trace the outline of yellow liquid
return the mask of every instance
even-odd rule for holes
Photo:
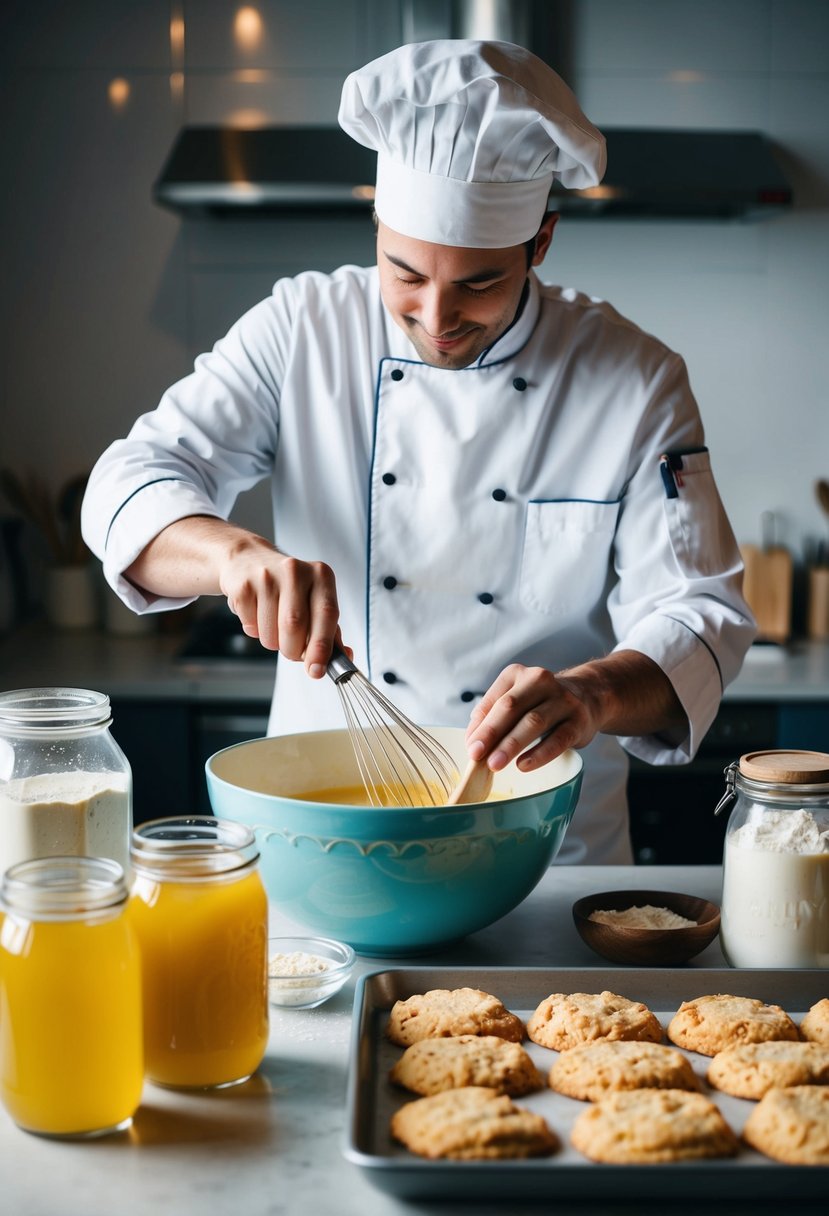
[[[426,796],[424,787],[409,787],[388,784],[377,787],[383,806],[415,806],[446,805],[446,794],[436,787],[430,787],[433,795],[433,801]],[[369,806],[365,787],[361,785],[336,787],[310,791],[293,796],[303,801],[348,805],[364,807]],[[511,796],[507,793],[491,793],[487,801],[504,799]]]
[[[143,961],[144,1039],[147,1075],[162,1085],[197,1088],[229,1084],[247,1078],[263,1060],[268,1038],[267,965],[267,900],[259,874],[253,870],[242,877],[160,882],[138,873],[127,910],[138,936]]]
[[[365,807],[369,804],[365,786],[361,785],[335,787],[305,792],[295,796],[304,801],[359,806]],[[423,792],[401,786],[378,784],[377,791],[383,804],[388,806],[407,805],[413,801],[420,802]],[[439,800],[444,801],[445,797],[439,794]]]
[[[11,1117],[24,1129],[50,1135],[83,1135],[117,1127],[129,1120],[140,1102],[143,1084],[140,957],[133,931],[122,912],[102,922],[31,922],[7,913],[0,929],[0,1096]]]

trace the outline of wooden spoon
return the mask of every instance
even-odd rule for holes
[[[447,799],[446,805],[453,805],[477,803],[485,801],[488,797],[491,790],[494,776],[493,771],[488,768],[485,762],[470,760],[465,771],[454,789]]]

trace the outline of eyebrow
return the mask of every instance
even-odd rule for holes
[[[457,284],[485,282],[503,277],[506,271],[501,267],[493,267],[484,269],[472,275],[452,281]],[[385,258],[400,269],[417,277],[424,278],[421,272],[410,266],[402,260],[384,251]]]

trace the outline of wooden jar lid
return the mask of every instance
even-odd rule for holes
[[[811,751],[778,749],[747,753],[740,757],[739,767],[740,773],[749,779],[774,783],[807,784],[817,784],[829,782],[829,754],[821,752]]]

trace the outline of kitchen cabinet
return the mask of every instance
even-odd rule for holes
[[[0,679],[5,688],[63,685],[92,688],[108,693],[113,705],[113,732],[134,769],[135,821],[181,813],[209,812],[204,771],[205,760],[219,749],[266,733],[276,658],[235,657],[227,647],[217,659],[194,653],[181,636],[154,635],[115,637],[92,630],[60,632],[38,623],[0,641]],[[692,764],[656,768],[632,759],[628,786],[634,854],[638,864],[718,864],[727,816],[714,817],[713,811],[724,789],[723,768],[745,751],[775,747],[793,747],[829,751],[829,644],[812,640],[787,647],[753,647],[737,680],[727,689],[718,715]]]
[[[178,815],[211,813],[203,767],[214,752],[241,741],[267,734],[269,703],[265,701],[135,701],[120,696],[113,699],[113,734],[129,759],[133,773],[133,815],[136,824],[155,818]]]
[[[694,760],[688,765],[654,767],[632,758],[628,784],[632,843],[637,864],[714,864],[721,860],[728,814],[714,815],[714,810],[725,789],[724,768],[747,751],[789,747],[829,752],[829,701],[744,701],[725,699]]]
[[[687,765],[655,767],[632,758],[628,786],[634,859],[639,865],[716,864],[721,860],[727,815],[715,817],[713,811],[725,789],[724,768],[746,751],[780,747],[829,750],[829,704],[724,702],[694,761]],[[205,762],[215,751],[267,733],[269,701],[202,700],[186,702],[135,702],[119,698],[113,702],[114,733],[133,767],[135,823],[169,814],[211,814],[204,774]]]
[[[136,701],[120,696],[112,699],[113,721],[111,732],[129,760],[133,776],[133,812],[135,824],[152,819],[193,813],[194,808],[192,785],[193,755],[190,706],[185,703]]]

